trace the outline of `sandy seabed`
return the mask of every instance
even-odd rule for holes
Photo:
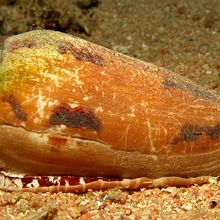
[[[191,79],[203,86],[220,91],[220,4],[220,0],[184,0],[161,0],[155,1],[139,0],[135,1],[131,0],[76,1],[64,1],[56,0],[53,4],[52,15],[47,11],[40,21],[45,23],[34,22],[34,16],[38,16],[37,12],[41,10],[36,8],[35,13],[30,13],[30,5],[20,7],[23,1],[0,1],[0,22],[1,42],[3,37],[33,29],[42,28],[52,28],[70,33],[84,38],[109,48],[167,68]],[[0,219],[79,219],[83,220],[88,219],[220,219],[220,182],[182,188],[171,187],[160,189],[156,188],[148,190],[144,189],[137,191],[123,191],[119,189],[114,189],[106,191],[92,191],[79,195],[67,193],[22,193],[16,192],[12,193],[0,192]],[[74,7],[74,20],[67,25],[67,19],[56,20],[57,17],[68,16],[71,3]],[[29,1],[31,5],[35,1]],[[27,15],[33,17],[27,19]],[[16,22],[22,20],[27,22]]]

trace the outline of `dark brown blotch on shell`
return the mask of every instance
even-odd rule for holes
[[[99,55],[92,52],[87,48],[77,48],[71,43],[67,41],[60,41],[58,44],[58,49],[59,53],[63,54],[70,53],[74,56],[77,60],[86,61],[90,62],[99,66],[104,66],[105,64],[105,63],[102,57]]]
[[[214,100],[218,99],[218,96],[216,94],[209,91],[207,91],[203,88],[191,82],[185,81],[181,79],[171,78],[163,81],[163,85],[166,89],[170,89],[175,88],[187,91],[187,90],[191,92],[197,96],[201,98],[206,99]]]
[[[10,42],[10,43],[7,47],[6,49],[10,51],[13,51],[18,49],[19,48],[24,48],[22,47],[28,48],[32,48],[36,46],[36,43],[34,41],[26,39],[22,39],[24,40],[16,40],[12,42]]]
[[[184,125],[181,130],[181,131],[180,135],[174,138],[172,143],[175,144],[176,144],[183,141],[189,142],[191,141],[195,141],[199,139],[202,135],[206,135],[210,137],[213,140],[218,138],[220,133],[220,125],[212,126],[214,127],[209,126],[193,125]]]
[[[24,121],[28,120],[27,119],[27,114],[22,108],[20,102],[13,96],[15,95],[11,95],[4,97],[3,101],[8,102],[10,105],[17,119]]]
[[[59,106],[54,109],[52,114],[50,117],[50,124],[55,125],[59,125],[63,124],[69,128],[77,128],[84,127],[90,130],[96,131],[100,131],[101,127],[101,123],[100,121],[91,110],[85,107],[80,107],[72,108],[68,105],[64,105],[66,106]]]

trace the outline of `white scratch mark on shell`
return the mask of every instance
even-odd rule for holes
[[[116,97],[116,92],[114,90],[112,101],[114,101]]]
[[[83,97],[84,102],[85,101],[89,101],[88,100],[92,99],[92,96],[87,96]]]
[[[75,108],[79,106],[78,102],[74,102],[76,103],[68,103],[71,108]]]
[[[149,120],[147,120],[148,134],[148,139],[150,144],[151,150],[151,152],[156,152],[156,149],[152,140],[152,136],[151,131],[152,128]]]
[[[61,86],[59,78],[56,74],[52,73],[51,73],[47,71],[45,72],[40,72],[41,77],[43,77],[44,81],[48,78],[50,78],[48,79],[54,83],[56,87],[61,87],[62,85]],[[55,73],[55,70],[54,71]]]
[[[95,109],[95,113],[102,112],[104,111],[102,107],[100,106]]]
[[[128,113],[127,116],[130,117],[134,117],[137,116],[133,113]]]
[[[39,91],[37,103],[38,113],[40,117],[40,118],[44,118],[45,114],[44,113],[44,109],[47,105],[48,104],[48,100],[44,98],[46,97],[43,95],[42,96],[42,92],[40,89]]]
[[[105,71],[103,70],[99,73],[102,75],[107,75]]]

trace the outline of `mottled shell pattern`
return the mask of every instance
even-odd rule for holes
[[[170,177],[195,177],[207,175],[218,175],[220,170],[220,105],[219,98],[215,93],[207,91],[191,82],[165,69],[112,51],[81,39],[62,33],[51,31],[32,31],[6,39],[1,54],[0,77],[0,161],[2,172],[10,178],[12,173],[36,176],[69,175],[73,176],[100,177],[136,178],[143,177],[151,178]]]

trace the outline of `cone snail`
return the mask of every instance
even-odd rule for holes
[[[173,72],[110,50],[70,35],[53,31],[37,30],[10,37],[5,40],[0,57],[0,163],[1,170],[0,179],[0,188],[5,190],[40,191],[46,191],[83,192],[89,189],[101,189],[119,186],[123,188],[134,189],[142,187],[150,188],[156,186],[201,184],[210,180],[210,176],[218,176],[220,169],[220,104],[219,97],[216,93],[208,91]]]

